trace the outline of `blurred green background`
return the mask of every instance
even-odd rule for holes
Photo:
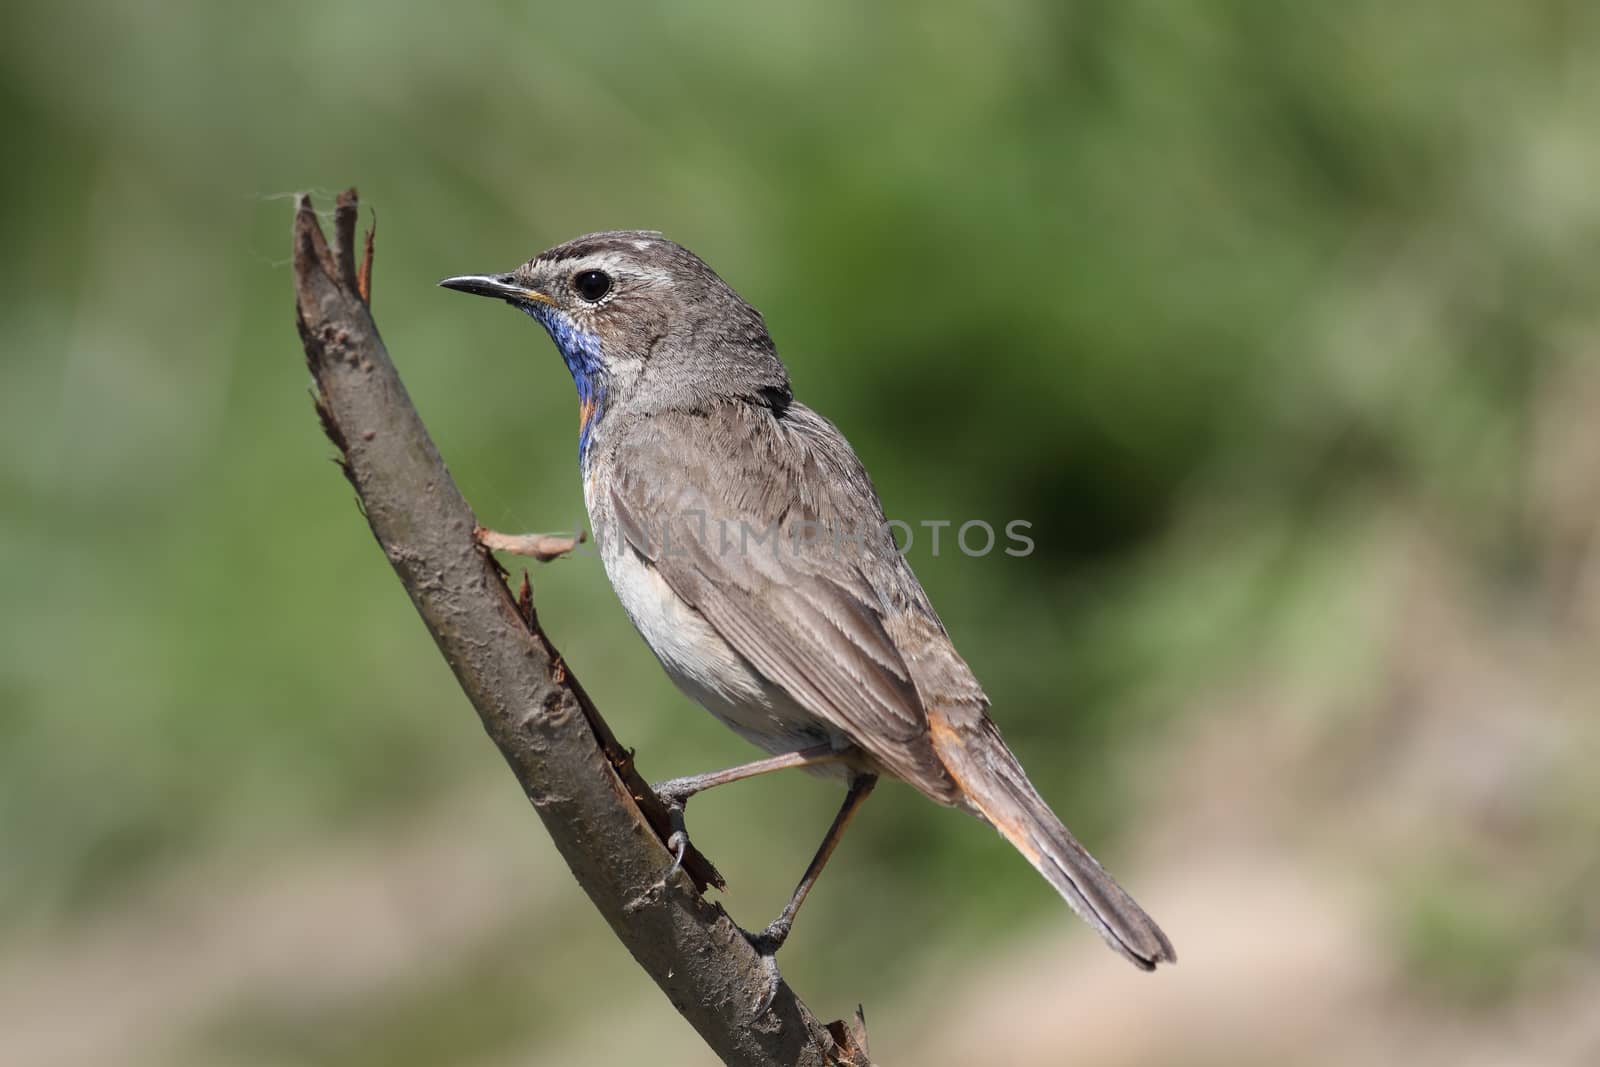
[[[1600,1059],[1600,715],[1600,284],[1600,7],[1575,3],[1144,3],[513,5],[178,3],[7,5],[0,43],[4,255],[0,267],[0,1061],[21,1065],[479,1065],[708,1059],[573,885],[375,548],[314,420],[292,317],[289,194],[356,184],[378,219],[374,313],[415,400],[481,522],[510,531],[580,524],[573,387],[545,336],[521,315],[433,288],[445,274],[508,269],[546,246],[596,228],[658,228],[699,252],[764,312],[801,398],[839,423],[871,468],[891,516],[1033,522],[1034,556],[911,558],[1043,793],[1173,935],[1180,966],[1145,977],[1106,952],[997,836],[898,787],[881,790],[847,839],[782,957],[785,974],[824,1018],[864,1005],[884,1063],[1593,1063]],[[536,570],[541,618],[650,778],[738,763],[752,751],[677,694],[631,630],[592,555]],[[734,917],[762,924],[783,901],[838,800],[832,785],[795,775],[735,786],[695,802],[695,839],[729,874]]]

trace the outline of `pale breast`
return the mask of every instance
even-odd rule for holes
[[[682,600],[649,562],[637,554],[624,538],[609,535],[607,508],[597,506],[595,478],[585,478],[586,501],[605,571],[628,617],[679,689],[749,741],[773,753],[786,752],[827,741],[843,747],[848,743],[842,734],[828,727],[753,669],[710,625],[700,613]]]

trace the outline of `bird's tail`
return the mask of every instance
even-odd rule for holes
[[[1017,760],[986,716],[973,723],[953,722],[935,713],[931,717],[930,736],[942,761],[970,804],[1011,842],[1054,887],[1079,916],[1095,928],[1107,943],[1143,970],[1153,970],[1158,962],[1176,962],[1175,952],[1167,936],[1070,833],[1035,790]]]

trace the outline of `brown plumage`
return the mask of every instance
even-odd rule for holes
[[[679,687],[747,738],[777,754],[825,743],[847,753],[849,774],[885,774],[902,779],[935,801],[968,810],[998,829],[1110,945],[1145,970],[1176,957],[1166,936],[1065,828],[1035,790],[987,714],[989,702],[894,543],[871,480],[846,440],[828,421],[795,400],[760,316],[695,256],[652,233],[595,234],[552,250],[509,275],[451,280],[453,287],[500,297],[529,311],[549,328],[586,398],[582,463],[590,518],[608,575],[634,623]],[[594,301],[580,294],[601,288],[592,271],[605,274],[605,292]]]

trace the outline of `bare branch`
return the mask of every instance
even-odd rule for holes
[[[334,218],[335,240],[333,249],[334,259],[339,271],[339,284],[342,289],[361,293],[363,289],[358,280],[358,266],[355,256],[355,235],[359,214],[357,191],[352,187],[337,195]]]
[[[358,267],[355,246],[356,196],[353,189],[340,197],[335,219],[336,249],[330,250],[307,197],[300,197],[294,227],[294,264],[299,332],[317,388],[317,411],[377,539],[439,648],[578,881],[628,950],[717,1055],[729,1064],[868,1064],[861,1023],[822,1025],[782,980],[766,1011],[772,973],[722,908],[701,896],[706,885],[722,885],[714,866],[692,849],[679,872],[664,882],[673,860],[663,843],[671,831],[666,813],[541,629],[526,587],[520,608],[496,563],[474,539],[475,518],[447,472],[380,339],[364,297],[370,294],[370,245]]]

